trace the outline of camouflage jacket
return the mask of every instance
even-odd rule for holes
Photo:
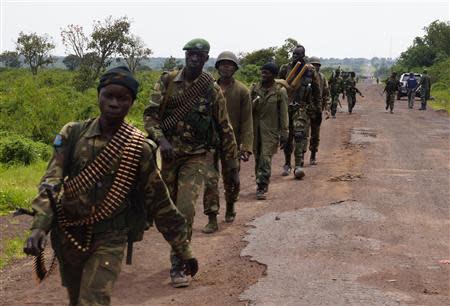
[[[253,121],[254,139],[253,143],[255,152],[257,150],[257,146],[262,142],[262,146],[272,154],[276,152],[280,136],[287,139],[288,135],[288,115],[287,94],[286,90],[282,85],[275,83],[272,87],[267,89],[262,86],[261,83],[252,85],[251,90],[251,94],[253,114]]]
[[[425,74],[423,74],[420,80],[418,87],[420,86],[422,92],[428,95],[430,94],[431,86],[431,80],[429,76]]]
[[[329,78],[328,83],[331,97],[337,96],[342,93],[344,92],[344,84],[343,79],[339,76],[340,77],[336,77],[335,75],[333,75]]]
[[[227,109],[229,118],[234,131],[238,147],[242,151],[252,152],[253,140],[253,131],[252,108],[249,89],[244,84],[237,80],[233,79],[231,86],[225,90],[222,90],[227,103]],[[220,84],[220,78],[216,83]]]
[[[168,190],[161,177],[157,167],[151,142],[145,142],[142,157],[139,163],[135,182],[128,196],[119,208],[114,212],[112,216],[100,222],[107,222],[113,220],[126,219],[127,213],[132,205],[143,205],[144,210],[147,214],[147,224],[155,223],[157,228],[178,254],[185,258],[192,257],[187,237],[186,221],[171,201]],[[79,174],[86,166],[90,164],[109,141],[102,135],[98,118],[83,122],[74,122],[66,124],[56,138],[54,145],[55,150],[41,183],[59,184],[65,179],[69,179]],[[81,218],[90,214],[96,206],[100,204],[110,189],[120,162],[116,162],[102,179],[86,192],[82,192],[76,200],[65,203],[63,196],[61,203],[65,214],[74,218]],[[50,230],[55,215],[45,191],[41,190],[39,194],[32,202],[33,209],[36,213],[32,224],[31,229],[39,228],[46,231]],[[132,193],[141,200],[132,204]],[[126,227],[130,228],[134,225],[127,223]]]
[[[192,85],[188,83],[184,76],[184,69],[178,71],[172,81],[173,83],[171,93],[167,92],[171,76],[167,73],[163,73],[160,80],[156,84],[148,106],[144,112],[144,126],[150,138],[157,142],[163,136],[170,142],[174,150],[176,156],[181,156],[203,154],[209,150],[204,139],[200,139],[196,135],[196,131],[195,122],[187,122],[186,118],[178,123],[171,133],[164,133],[160,126],[162,119],[172,110],[168,105],[161,119],[159,114],[161,105],[166,94],[171,97],[180,95]],[[202,118],[210,119],[214,125],[214,129],[218,134],[219,143],[215,146],[219,150],[223,165],[229,169],[238,168],[238,151],[233,129],[229,119],[225,99],[218,85],[213,82],[204,97],[199,97],[198,101],[191,111]]]
[[[384,90],[385,91],[389,94],[395,93],[398,89],[400,85],[400,83],[397,79],[390,77],[386,80],[386,84]]]
[[[320,85],[322,94],[322,111],[329,111],[330,109],[330,91],[327,79],[326,78],[323,74],[319,72],[320,81]]]
[[[350,78],[346,80],[345,85],[345,91],[347,95],[352,95],[353,97],[357,93],[361,94],[361,93],[356,87],[356,81],[354,78]]]
[[[306,107],[307,111],[314,112],[321,112],[322,106],[322,96],[320,82],[320,78],[319,74],[312,65],[308,64],[307,69],[301,79],[301,84],[298,89],[294,92],[289,93],[289,104],[298,104],[302,107]],[[283,65],[280,69],[278,77],[282,79],[286,79],[290,72],[294,67],[291,62]]]

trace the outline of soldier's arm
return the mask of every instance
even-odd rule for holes
[[[141,162],[140,169],[139,181],[144,182],[144,203],[149,213],[149,223],[154,222],[158,230],[164,237],[166,241],[170,244],[177,255],[184,259],[192,258],[192,254],[187,236],[187,225],[186,220],[182,214],[177,209],[170,198],[169,192],[165,184],[162,179],[156,164],[154,155],[146,142],[144,149],[144,154]]]
[[[327,81],[325,77],[324,78],[324,84],[322,94],[322,110],[330,111],[331,104],[330,101],[330,89]]]
[[[66,169],[69,157],[69,136],[74,124],[75,123],[69,123],[63,127],[59,134],[55,138],[53,146],[54,150],[53,154],[49,162],[45,173],[40,182],[40,186],[44,183],[53,185],[57,185],[62,183],[64,176],[64,169]],[[51,229],[52,223],[55,216],[46,192],[43,188],[40,187],[38,196],[32,200],[32,208],[35,213],[31,227],[31,229],[41,229],[47,232]]]
[[[282,88],[281,89],[281,100],[279,105],[280,131],[281,136],[285,139],[289,138],[288,137],[289,129],[288,108],[288,98],[286,89],[284,87]]]
[[[318,72],[314,70],[313,74],[312,85],[312,93],[313,99],[314,109],[321,109],[322,105],[322,90],[320,84],[320,77]]]
[[[163,132],[160,126],[161,121],[160,114],[160,107],[166,93],[166,86],[169,77],[168,73],[163,73],[159,81],[155,84],[153,92],[150,99],[149,104],[144,111],[144,127],[149,136],[149,138],[153,140],[158,143],[160,138],[164,136]]]
[[[241,95],[241,104],[240,102],[241,109],[240,128],[240,132],[241,150],[243,151],[252,152],[253,146],[253,125],[252,110],[252,106],[250,98],[250,93],[247,88],[243,87]]]
[[[287,72],[288,67],[287,64],[285,64],[281,66],[280,69],[278,76],[279,79],[286,79],[288,74],[288,70]]]
[[[226,101],[218,85],[215,85],[214,89],[213,117],[217,124],[219,134],[220,142],[220,157],[222,161],[222,165],[226,168],[225,171],[228,171],[232,169],[238,168],[238,153],[236,141],[233,129],[228,116],[228,112],[226,106]]]

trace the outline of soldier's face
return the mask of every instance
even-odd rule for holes
[[[293,50],[292,56],[293,62],[296,62],[302,60],[305,56],[305,49],[301,47],[298,47]]]
[[[121,122],[125,117],[128,113],[133,103],[132,93],[129,89],[123,86],[115,84],[111,84],[104,87],[100,90],[98,97],[101,116],[106,119],[110,122]]]
[[[320,70],[321,65],[315,64],[313,64],[314,67],[317,72],[321,71]]]
[[[270,82],[274,80],[275,76],[271,71],[263,69],[262,71],[261,69],[261,80],[263,83]]]
[[[185,57],[186,67],[190,69],[201,70],[206,62],[209,58],[208,53],[204,51],[189,50],[185,52]]]
[[[227,60],[223,60],[219,62],[218,69],[219,75],[224,78],[231,78],[237,69],[235,65],[232,61]]]

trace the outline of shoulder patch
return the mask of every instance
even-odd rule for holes
[[[54,139],[53,144],[54,147],[61,147],[63,144],[63,136],[61,134],[57,134]]]

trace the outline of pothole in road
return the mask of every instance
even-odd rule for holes
[[[374,129],[366,128],[354,128],[352,129],[351,130],[351,134],[350,143],[353,144],[364,144],[374,142],[377,135],[376,131]]]

